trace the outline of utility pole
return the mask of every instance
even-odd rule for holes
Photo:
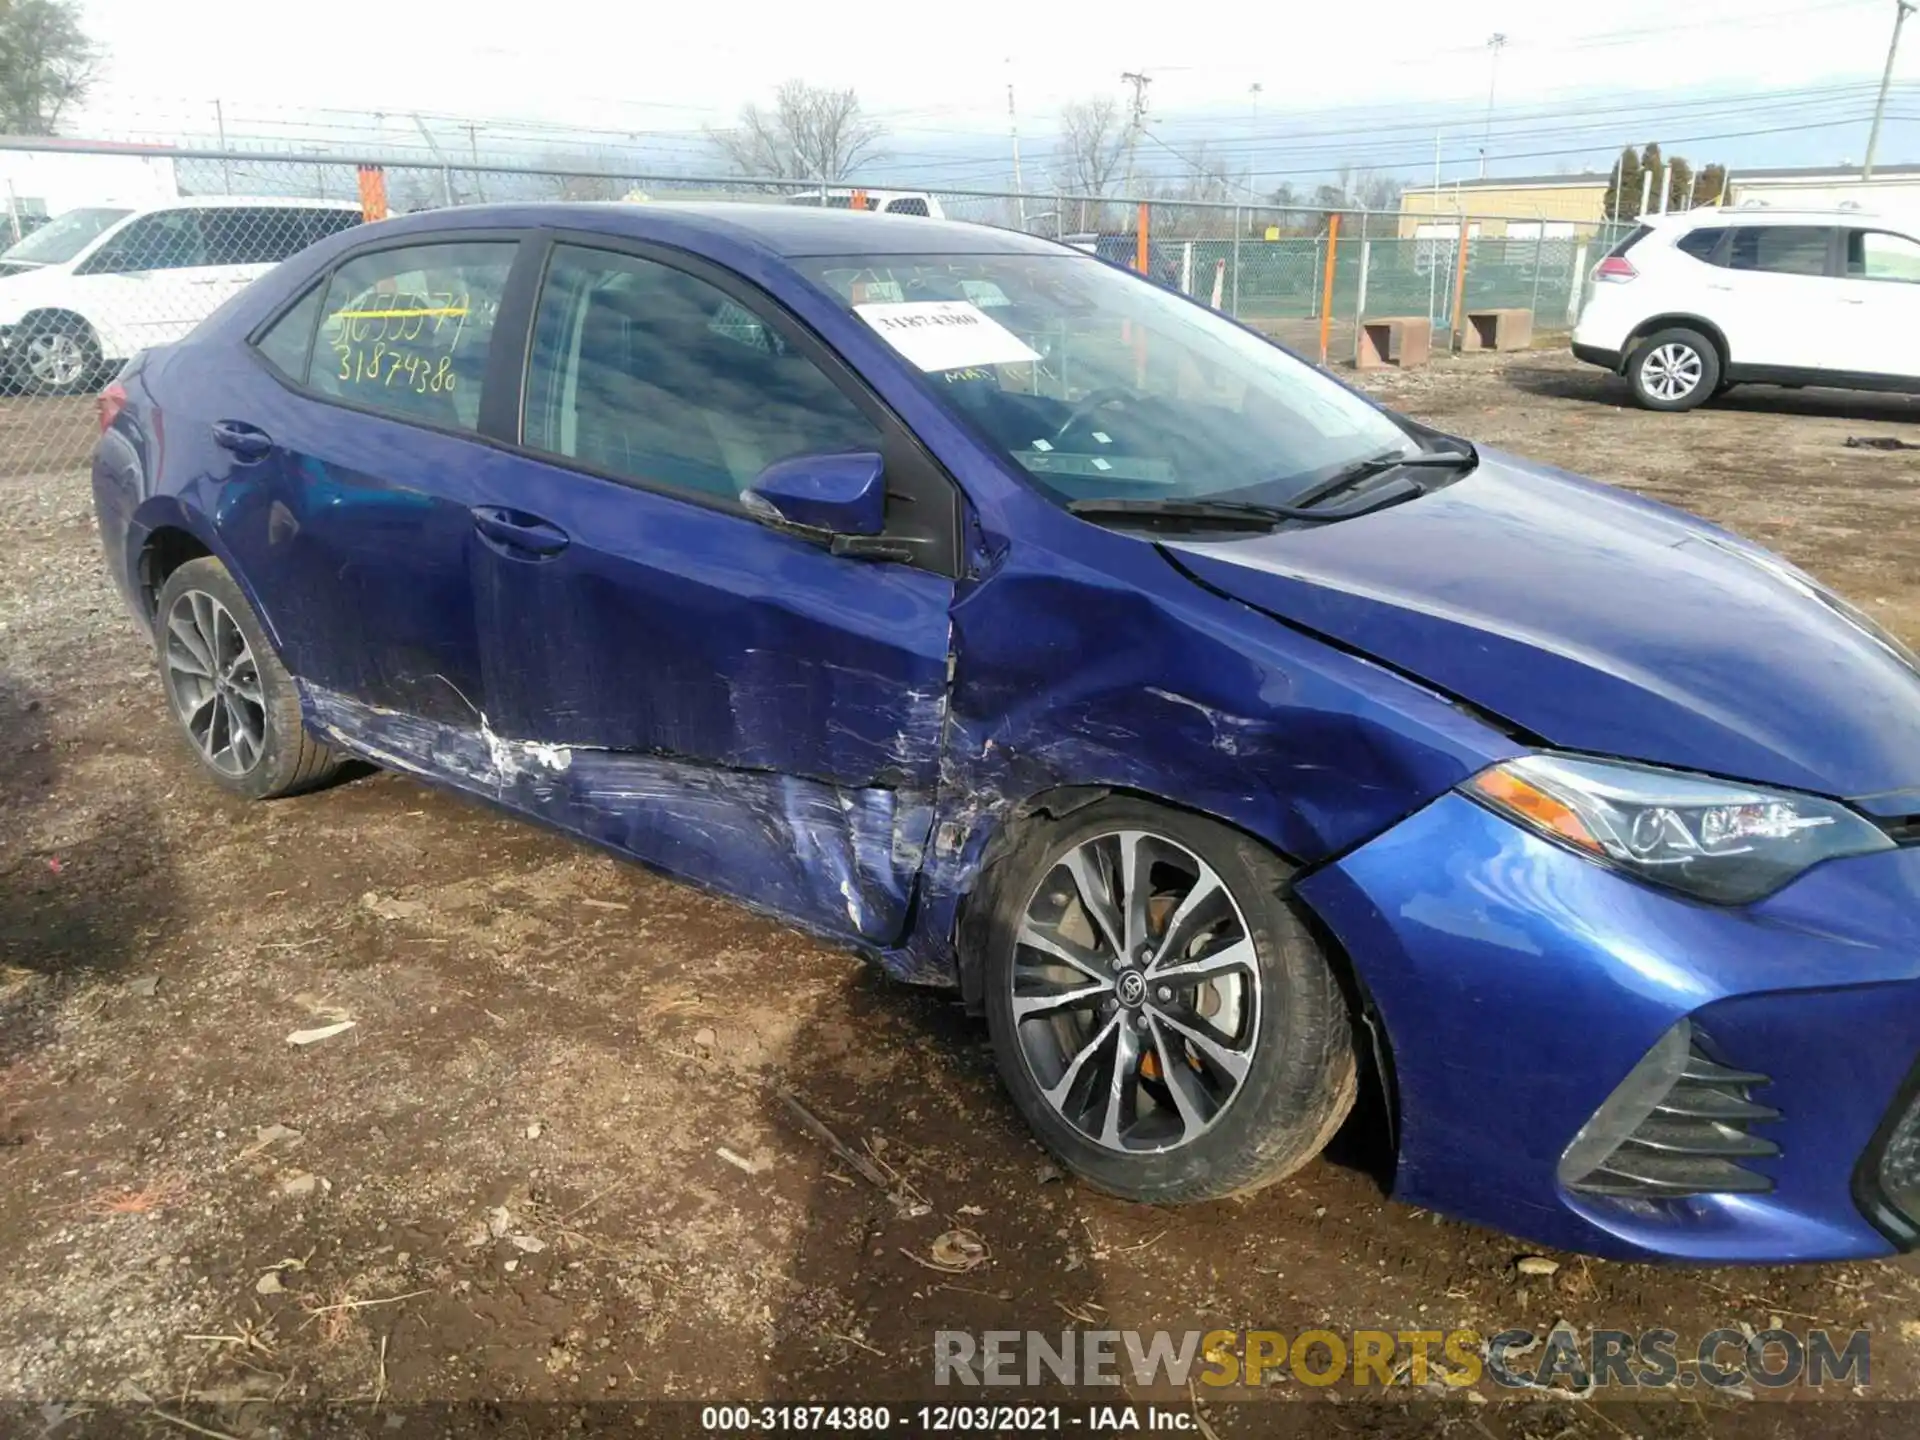
[[[477,198],[483,204],[486,200],[483,183],[479,171],[479,161],[477,147],[477,125],[469,120],[464,127],[468,134],[471,165],[474,171],[474,181]]]
[[[1486,43],[1491,55],[1489,88],[1482,147],[1480,151],[1480,178],[1486,178],[1492,119],[1494,110],[1498,60],[1501,52],[1508,43],[1508,37],[1503,33],[1494,33]]]
[[[1133,96],[1130,105],[1130,117],[1128,137],[1126,171],[1122,189],[1131,195],[1138,140],[1143,130],[1146,107],[1145,95],[1147,86],[1151,83],[1151,77],[1143,73],[1126,72],[1120,77],[1123,83],[1132,86]]]
[[[412,119],[434,157],[441,167],[442,175],[444,204],[450,207],[454,204],[454,194],[451,179],[451,167],[433,135],[418,112],[413,112]]]
[[[224,194],[232,194],[232,187],[230,163],[224,156],[227,146],[222,101],[217,97],[212,101],[215,112],[219,147],[223,153],[221,168]]]
[[[1917,6],[1910,0],[1896,0],[1896,17],[1882,80],[1875,109],[1861,173],[1862,181],[1870,180],[1903,26],[1908,15],[1913,14]]]
[[[1007,84],[1007,96],[1015,194],[1020,227],[1024,231],[1026,227],[1026,215],[1024,203],[1024,190],[1019,147],[1014,85],[1010,78]],[[1008,57],[1007,63],[1011,72],[1012,59]]]

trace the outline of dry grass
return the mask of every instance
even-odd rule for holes
[[[104,1218],[121,1215],[153,1213],[181,1203],[190,1197],[191,1191],[185,1177],[171,1172],[158,1177],[143,1187],[125,1186],[104,1188],[80,1202],[80,1210],[89,1217]]]

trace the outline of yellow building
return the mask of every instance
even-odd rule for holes
[[[1605,195],[1612,177],[1609,172],[1449,181],[1440,186],[1408,187],[1400,196],[1399,234],[1406,239],[1454,233],[1462,215],[1472,218],[1477,235],[1530,239],[1540,235],[1550,238],[1588,233],[1604,221]]]

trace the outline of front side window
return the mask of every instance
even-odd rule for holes
[[[1357,461],[1414,453],[1413,437],[1388,415],[1310,366],[1204,308],[1081,254],[820,257],[797,262],[808,277],[855,313],[924,377],[937,396],[1057,500],[1230,498],[1280,504]]]
[[[131,213],[123,208],[87,207],[68,211],[46,223],[0,254],[0,263],[39,264],[58,264],[72,259],[107,229]]]
[[[194,210],[172,210],[145,215],[130,221],[126,227],[106,242],[82,268],[98,273],[135,273],[199,267],[208,264],[200,215]]]
[[[1913,283],[1920,283],[1920,242],[1904,235],[1882,231],[1851,230],[1846,233],[1847,254],[1846,273],[1852,278]]]
[[[1733,269],[1811,276],[1825,276],[1828,272],[1828,256],[1831,231],[1824,227],[1796,226],[1742,226],[1734,228],[1727,263]]]
[[[466,431],[477,430],[481,389],[493,324],[517,246],[511,241],[427,244],[380,251],[350,260],[332,274],[321,309],[320,325],[307,374],[307,384],[322,393],[404,418]]]
[[[704,280],[657,262],[562,245],[553,254],[539,305],[530,361],[523,439],[529,447],[649,484],[734,501],[768,464],[798,455],[880,450],[879,431],[826,374],[751,310]]]

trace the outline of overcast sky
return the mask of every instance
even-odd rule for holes
[[[89,28],[110,52],[108,73],[76,130],[208,132],[217,96],[231,130],[256,133],[270,120],[332,142],[393,132],[415,110],[432,117],[513,118],[624,132],[688,131],[723,123],[788,77],[853,88],[890,130],[888,149],[906,165],[947,155],[957,136],[1005,131],[1008,81],[1015,83],[1023,135],[1037,148],[1051,140],[1062,102],[1096,94],[1122,95],[1122,70],[1151,74],[1150,110],[1168,143],[1242,144],[1259,167],[1286,169],[1286,154],[1260,150],[1261,138],[1298,132],[1316,110],[1332,112],[1328,127],[1397,165],[1433,142],[1377,127],[1446,118],[1457,131],[1474,129],[1491,79],[1487,37],[1501,31],[1494,151],[1516,156],[1508,171],[1556,169],[1552,127],[1595,94],[1671,87],[1677,99],[1764,86],[1776,96],[1753,126],[1804,127],[1826,156],[1857,158],[1891,27],[1894,0],[1614,0],[1602,6],[1547,0],[1378,0],[1333,5],[1224,0],[1202,7],[1130,0],[1067,5],[1021,0],[974,0],[962,7],[919,7],[895,0],[612,6],[601,0],[547,0],[536,6],[492,0],[329,0],[318,6],[263,5],[257,0],[82,0]],[[1737,131],[1739,107],[1724,103],[1669,114],[1681,134]],[[1920,81],[1920,22],[1910,26],[1898,78]],[[1909,83],[1893,109],[1920,114],[1920,86]],[[1895,139],[1920,134],[1903,120]]]

